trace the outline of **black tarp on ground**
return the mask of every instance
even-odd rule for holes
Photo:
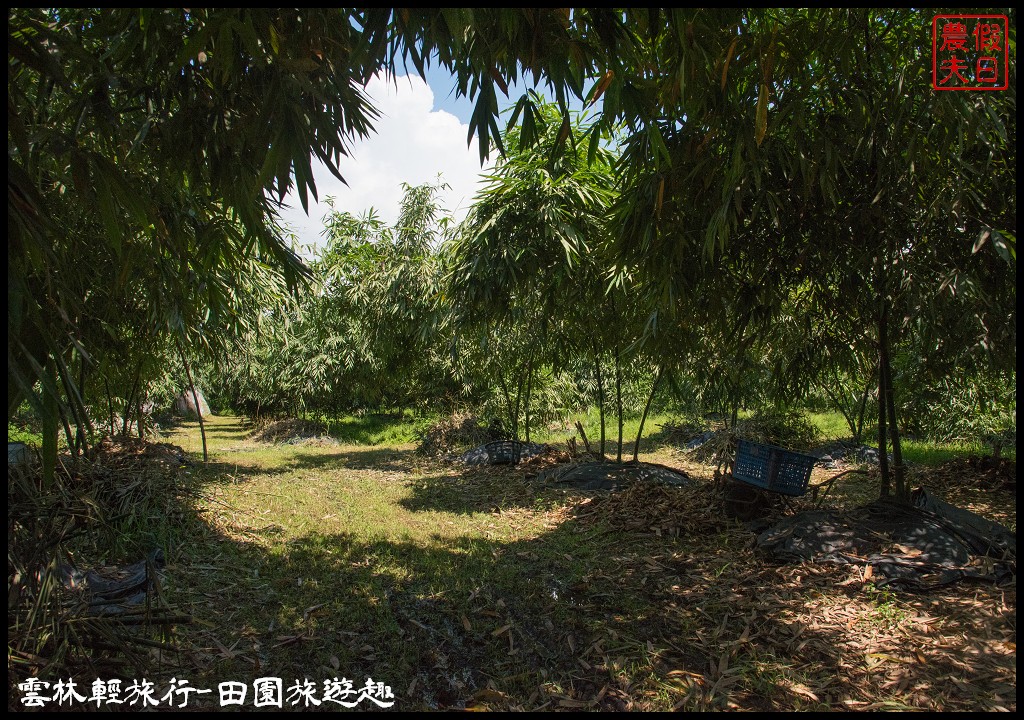
[[[885,582],[898,583],[916,590],[952,583],[965,577],[1003,582],[1015,577],[1016,545],[1015,534],[1004,527],[968,511],[949,505],[922,488],[912,493],[912,504],[908,506],[881,500],[853,510],[821,510],[805,512],[782,520],[760,534],[756,544],[778,560],[871,565],[875,575],[884,576]]]
[[[163,551],[157,548],[145,559],[126,566],[91,569],[83,572],[66,563],[61,563],[59,569],[66,589],[81,593],[89,609],[89,613],[95,615],[117,615],[144,605],[152,592],[159,572],[165,563]]]
[[[659,464],[628,461],[624,463],[604,462],[599,461],[564,465],[542,475],[541,479],[579,490],[617,490],[635,481],[651,481],[674,486],[690,486],[694,482],[683,472]]]

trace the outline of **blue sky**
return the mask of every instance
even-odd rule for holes
[[[435,66],[427,70],[427,83],[433,91],[435,100],[435,108],[446,111],[456,116],[467,128],[472,112],[473,104],[468,98],[458,97],[455,88],[455,79],[446,69]]]
[[[398,77],[389,82],[378,76],[368,84],[367,91],[382,114],[376,125],[377,133],[354,143],[350,157],[342,159],[341,171],[349,185],[342,184],[324,166],[314,167],[319,203],[314,203],[311,196],[308,217],[294,193],[285,198],[290,207],[282,213],[284,222],[297,237],[302,247],[321,243],[322,219],[329,209],[323,201],[328,196],[335,198],[335,208],[359,215],[373,207],[383,220],[391,224],[397,219],[402,181],[414,185],[435,181],[439,173],[451,187],[441,198],[442,205],[459,220],[463,219],[491,162],[481,168],[476,138],[467,145],[468,125],[474,104],[466,98],[456,97],[454,79],[446,70],[434,68],[427,71],[427,83],[416,75]],[[508,100],[499,95],[499,99],[511,106],[523,92],[523,85],[510,87]]]

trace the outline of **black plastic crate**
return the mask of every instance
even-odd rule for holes
[[[818,461],[815,457],[773,446],[739,439],[736,459],[732,473],[734,478],[748,484],[774,492],[795,497],[805,495],[813,466]]]
[[[489,459],[489,463],[493,465],[504,464],[509,464],[514,465],[518,464],[523,453],[523,443],[513,440],[509,441],[496,441],[488,443],[485,446]]]

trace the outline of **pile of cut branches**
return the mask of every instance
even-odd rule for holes
[[[288,419],[275,421],[257,430],[249,438],[256,442],[278,444],[314,439],[328,438],[328,428],[321,423],[297,418]]]
[[[728,462],[735,456],[737,438],[772,445],[792,450],[806,450],[814,444],[817,436],[817,429],[798,411],[771,411],[758,413],[749,418],[738,421],[734,428],[718,427],[708,440],[691,451],[690,456],[699,462],[710,463],[718,463],[724,460]]]
[[[163,553],[152,548],[152,537],[167,536],[162,528],[184,524],[195,493],[183,449],[172,445],[150,443],[133,438],[117,438],[100,443],[88,457],[58,463],[52,483],[45,485],[41,468],[34,462],[8,466],[8,586],[9,698],[19,697],[15,684],[29,677],[68,677],[87,671],[95,677],[98,667],[109,674],[124,671],[126,665],[139,670],[146,668],[153,650],[174,650],[164,641],[172,625],[189,619],[175,614],[159,596],[159,585],[147,562],[140,564],[143,604],[114,612],[113,603],[98,603],[93,582],[111,587],[123,573],[114,563],[146,556],[163,559]],[[96,572],[82,572],[78,568],[99,568]]]
[[[501,433],[492,427],[482,425],[476,416],[467,412],[456,412],[449,417],[440,420],[420,434],[416,452],[420,454],[435,457],[446,455],[466,448],[480,445],[500,439]]]
[[[659,426],[662,430],[664,442],[670,445],[683,446],[699,437],[708,430],[707,424],[684,418],[671,418]]]

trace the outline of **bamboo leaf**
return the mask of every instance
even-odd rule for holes
[[[608,88],[614,78],[614,71],[608,70],[599,82],[597,82],[589,95],[589,99],[585,107],[593,106],[598,101]]]
[[[735,48],[740,38],[737,35],[732,41],[727,49],[722,69],[720,83],[721,89],[724,93],[726,87],[729,68]]]
[[[755,131],[755,139],[758,146],[762,144],[767,128],[767,123],[768,87],[766,83],[761,83],[756,112]]]

